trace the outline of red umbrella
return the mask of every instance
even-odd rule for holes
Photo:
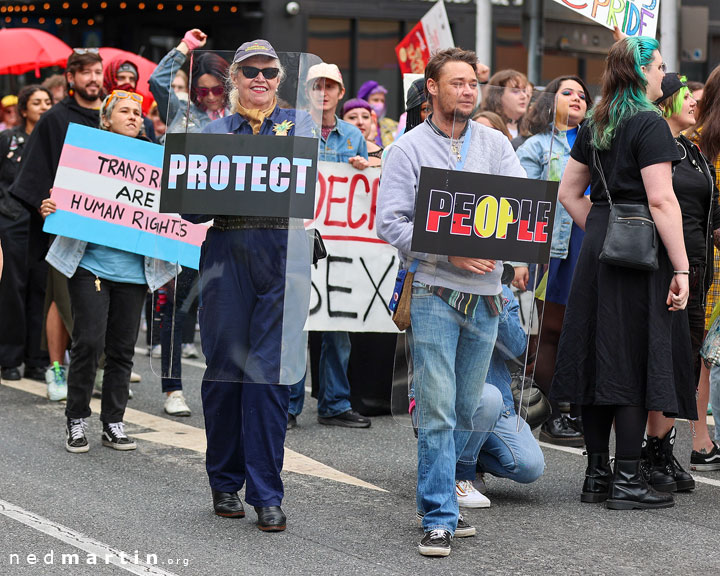
[[[100,47],[99,51],[105,67],[112,61],[118,59],[131,62],[138,68],[139,80],[136,91],[144,96],[143,110],[146,114],[154,100],[149,88],[148,81],[150,76],[158,65],[150,60],[133,53],[119,49],[108,47]]]
[[[30,28],[2,28],[0,32],[0,74],[23,74],[34,69],[36,77],[40,76],[39,68],[57,65],[64,66],[72,50],[68,45],[58,38],[42,30]]]

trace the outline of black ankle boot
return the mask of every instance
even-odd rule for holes
[[[606,504],[606,508],[618,510],[641,509],[668,508],[674,506],[674,500],[672,494],[658,492],[653,487],[649,486],[645,477],[641,472],[639,460],[616,460],[614,473]]]
[[[692,476],[686,471],[683,468],[673,453],[676,436],[676,430],[674,426],[661,441],[661,445],[667,462],[677,486],[675,491],[690,491],[695,489],[695,482]]]
[[[245,514],[242,502],[236,492],[222,492],[211,489],[215,514],[219,516],[231,518],[244,518]]]
[[[668,438],[668,433],[663,441],[659,437],[649,436],[644,440],[643,445],[644,450],[642,466],[646,477],[649,484],[658,491],[663,492],[672,492],[677,490],[677,484],[673,473],[673,469],[667,458],[664,440]]]
[[[585,478],[582,490],[581,498],[581,502],[590,503],[604,502],[608,497],[609,486],[612,480],[612,471],[609,464],[609,453],[588,453],[588,465],[586,469]]]

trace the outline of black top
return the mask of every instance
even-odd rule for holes
[[[685,246],[690,265],[706,264],[708,234],[708,227],[710,223],[710,231],[720,227],[720,207],[717,202],[717,190],[714,185],[713,170],[701,155],[697,147],[681,135],[676,142],[682,159],[680,163],[675,166],[673,173],[673,187],[682,211]],[[709,212],[713,206],[713,214]]]
[[[22,163],[16,179],[11,188],[11,193],[32,209],[38,210],[42,200],[49,197],[49,191],[53,184],[68,126],[70,122],[99,129],[99,109],[89,109],[81,107],[73,97],[68,97],[44,113],[36,125],[27,142]]]
[[[0,135],[0,213],[12,219],[17,219],[22,212],[23,208],[17,200],[10,195],[8,191],[15,178],[19,168],[22,152],[28,137],[23,127],[16,127],[3,131]]]
[[[641,203],[648,204],[647,197],[641,174],[641,169],[651,165],[667,162],[678,163],[681,157],[671,132],[665,120],[656,112],[640,112],[617,127],[610,149],[598,153],[613,202]],[[593,202],[606,202],[607,200],[599,171],[593,169],[593,160],[590,123],[586,122],[581,126],[571,153],[572,158],[590,167],[591,173],[591,192],[590,197]]]

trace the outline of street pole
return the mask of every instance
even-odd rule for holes
[[[662,0],[660,11],[660,52],[667,67],[667,70],[677,72],[679,71],[679,28],[678,23],[680,15],[680,0]]]
[[[476,0],[476,53],[479,61],[492,69],[493,65],[492,54],[492,9],[491,0]]]
[[[543,29],[543,0],[529,0],[529,30],[528,53],[528,79],[535,85],[540,85],[542,78]]]

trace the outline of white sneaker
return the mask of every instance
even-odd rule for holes
[[[164,409],[167,414],[174,416],[191,416],[191,412],[188,406],[181,390],[177,390],[172,392],[165,400]]]
[[[162,356],[162,349],[160,344],[159,344],[152,347],[150,352],[150,356],[153,358],[161,358]]]
[[[469,480],[465,480],[461,481],[456,481],[456,492],[459,506],[467,508],[489,508],[491,504],[489,499],[478,491]]]
[[[141,382],[142,378],[141,375],[135,372],[131,372],[130,381],[132,383],[137,383]]]
[[[187,343],[182,345],[182,358],[198,358],[199,356],[197,349],[194,343]]]
[[[46,371],[45,375],[45,379],[47,386],[47,396],[49,400],[55,402],[68,399],[67,398],[66,368],[55,361],[53,366],[49,367]]]

